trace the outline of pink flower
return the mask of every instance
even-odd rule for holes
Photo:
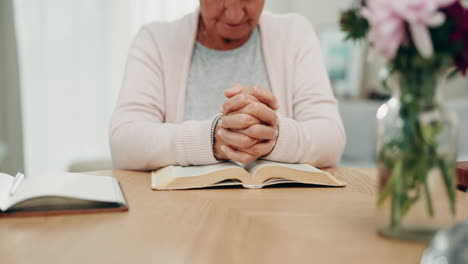
[[[444,14],[438,10],[439,8],[447,6],[457,0],[369,0],[368,5],[362,11],[363,16],[368,19],[370,26],[369,38],[377,50],[382,53],[389,59],[393,59],[397,53],[398,49],[407,39],[405,28],[406,22],[409,26],[411,37],[420,54],[424,57],[428,58],[433,55],[433,47],[429,31],[429,27],[433,27],[441,25],[445,20]]]
[[[369,38],[370,42],[373,44],[377,51],[381,52],[386,57],[390,59],[394,58],[399,47],[403,43],[405,36],[404,22],[400,16],[393,10],[391,1],[383,0],[372,0],[368,2],[368,6],[362,10],[362,14],[368,21],[370,25]]]

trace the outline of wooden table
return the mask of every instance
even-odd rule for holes
[[[375,216],[376,171],[372,169],[333,168],[328,171],[349,184],[344,188],[271,188],[254,190],[238,189],[221,189],[178,191],[151,191],[149,173],[122,171],[113,171],[93,173],[99,175],[112,175],[119,179],[130,206],[130,212],[86,215],[0,219],[0,263],[197,263],[398,263],[417,263],[426,245],[392,240],[376,235]],[[467,195],[458,191],[458,205],[461,209],[460,218],[468,217]]]

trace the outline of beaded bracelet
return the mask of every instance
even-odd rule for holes
[[[217,124],[220,119],[221,119],[222,115],[220,114],[218,114],[215,118],[212,123],[211,130],[211,134],[210,132],[211,138],[211,142],[213,148],[215,144],[215,133]]]

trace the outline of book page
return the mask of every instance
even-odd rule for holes
[[[190,177],[208,174],[214,172],[224,169],[229,168],[239,168],[239,166],[232,162],[225,162],[221,163],[212,165],[196,166],[173,166],[172,171],[173,176],[179,178],[186,177]]]
[[[201,188],[219,186],[227,186],[240,185],[243,179],[249,176],[248,172],[243,168],[235,163],[231,162],[224,162],[219,164],[198,166],[168,166],[152,172],[151,179],[151,185],[152,189],[160,190],[177,189],[184,189]]]
[[[15,193],[10,199],[8,206],[9,207],[20,202],[33,198],[44,197],[58,197],[73,198],[92,201],[119,203],[125,204],[125,200],[124,200],[119,187],[115,185],[116,179],[109,176],[95,176],[76,173],[64,173],[52,176],[34,177],[29,178],[27,176],[20,185]]]
[[[261,160],[249,165],[249,171],[257,184],[270,185],[291,182],[295,182],[309,184],[331,186],[345,186],[345,184],[337,179],[329,173],[316,168],[308,164],[296,164],[282,163]],[[287,182],[283,179],[289,180]]]
[[[9,198],[9,192],[11,187],[13,183],[14,177],[10,175],[6,174],[0,173],[0,210],[4,211],[7,207]]]
[[[275,162],[263,160],[258,160],[254,162],[253,162],[244,169],[248,170],[251,175],[255,175],[258,170],[264,167],[271,166],[280,166],[303,171],[320,173],[324,172],[308,164],[295,164],[285,163]]]

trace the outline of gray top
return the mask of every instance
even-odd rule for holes
[[[196,42],[191,62],[187,88],[186,92],[185,115],[185,120],[206,120],[220,112],[219,109],[226,99],[223,93],[235,83],[239,83],[246,87],[253,85],[258,85],[270,90],[270,85],[261,47],[261,40],[259,34],[258,28],[255,28],[247,42],[240,47],[233,50],[221,51],[208,48],[200,43]]]

